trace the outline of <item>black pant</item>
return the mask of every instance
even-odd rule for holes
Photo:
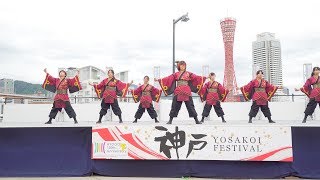
[[[206,103],[203,110],[202,116],[204,117],[208,117],[212,108],[212,106],[213,106],[216,113],[218,117],[220,117],[224,115],[223,109],[222,109],[220,101],[218,101],[217,100],[216,105],[210,105]]]
[[[103,116],[107,114],[107,111],[110,107],[111,105],[112,110],[116,116],[120,116],[121,114],[122,113],[118,103],[118,100],[116,99],[115,98],[114,103],[105,103],[105,102],[104,98],[101,103],[101,106],[100,115],[104,115]]]
[[[317,105],[318,103],[320,108],[320,102],[315,101],[315,99],[310,99],[309,103],[308,103],[304,113],[308,116],[313,114]]]
[[[65,108],[64,108],[69,117],[69,118],[73,118],[76,117],[76,114],[69,101],[66,101],[65,104]],[[54,101],[53,106],[50,112],[49,117],[53,119],[55,119],[56,116],[59,111],[61,112],[62,110],[62,108],[55,108],[55,103]]]
[[[268,101],[266,105],[257,105],[255,101],[253,101],[249,115],[251,117],[255,117],[257,114],[259,110],[259,107],[263,113],[265,117],[271,117],[271,113],[268,105]]]
[[[147,109],[147,111],[150,117],[153,119],[157,118],[157,114],[152,104],[151,104],[149,108],[145,108],[144,109],[140,103],[137,111],[135,114],[135,118],[138,119],[140,119],[145,111],[145,109]]]
[[[173,118],[173,117],[177,117],[180,110],[181,109],[182,101],[177,101],[177,96],[174,96],[172,102],[171,110],[169,116]],[[190,101],[185,101],[185,104],[189,114],[189,117],[193,117],[193,118],[197,117],[197,113],[195,109],[192,97],[190,95],[189,100]]]

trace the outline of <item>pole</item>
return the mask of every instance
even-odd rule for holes
[[[172,71],[174,75],[175,72],[175,21],[173,18],[173,54],[172,67]]]

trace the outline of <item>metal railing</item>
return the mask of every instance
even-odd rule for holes
[[[28,100],[32,102],[33,104],[37,104],[53,102],[53,98],[46,98],[42,97],[36,98],[25,98],[21,97],[17,98],[11,98],[5,97],[3,102],[0,102],[0,105],[3,104],[11,103],[13,102],[19,104],[25,104]],[[78,104],[91,103],[95,101],[99,101],[100,100],[96,97],[85,97],[69,96],[71,103]],[[298,95],[293,94],[289,95],[274,95],[273,99],[274,98],[280,97],[279,98],[283,97],[284,98],[278,101],[285,102],[294,102],[299,98],[300,100],[307,97],[305,96],[307,95]],[[132,96],[128,96],[124,98],[118,98],[120,102],[134,102]],[[163,100],[171,100],[173,96],[164,96],[164,95],[160,97]],[[194,100],[199,100],[200,102],[200,96],[196,95],[192,96]],[[0,108],[0,112],[3,112],[3,108],[1,105]]]
[[[27,104],[52,104],[53,102],[53,98],[42,98],[44,97],[38,98],[24,98],[18,97],[20,98],[3,98],[1,102],[0,103],[0,123],[3,119],[3,115],[6,107],[7,102],[8,103]],[[71,96],[69,101],[73,104],[81,104],[98,103],[102,100],[100,100],[96,97],[83,97]],[[281,99],[282,101],[280,102],[295,102],[300,100],[300,102],[308,102],[308,100],[306,96],[301,94],[299,95],[292,94],[290,95],[275,95],[274,98],[282,98],[282,97],[287,101],[283,101],[283,99]],[[132,95],[124,98],[118,98],[119,102],[132,103],[134,103]],[[161,100],[172,100],[172,96],[161,96],[161,98],[160,102],[161,104]],[[195,95],[193,96],[192,96],[195,102],[197,101],[200,102],[200,96],[196,95]],[[113,113],[108,113],[111,114]]]
[[[305,97],[303,98],[307,97],[307,96],[303,94],[299,95],[292,94],[290,95],[274,95],[274,97],[291,97],[291,102],[295,102],[295,97]]]
[[[307,96],[305,95],[298,95],[292,94],[290,95],[274,95],[273,98],[282,97],[287,97],[288,100],[284,101],[285,102],[296,102],[294,101],[298,98],[302,98]],[[96,97],[79,97],[74,96],[69,98],[76,104],[80,102],[78,101],[81,99],[91,99],[91,103],[92,101],[96,101],[100,100]],[[122,102],[134,102],[132,96],[128,96],[124,98],[119,98],[119,101]],[[161,99],[164,100],[171,100],[172,98],[172,96],[161,96]],[[200,96],[196,95],[194,95],[191,97],[195,100],[199,100],[200,102]],[[243,102],[245,102],[244,100]]]

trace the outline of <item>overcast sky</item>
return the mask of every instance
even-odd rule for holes
[[[107,66],[111,66],[117,71],[130,70],[129,78],[138,83],[146,74],[153,76],[153,66],[161,66],[161,76],[169,75],[172,70],[172,20],[188,12],[190,19],[187,23],[179,22],[176,27],[176,58],[186,60],[190,71],[201,75],[203,65],[209,65],[210,71],[214,71],[218,76],[218,80],[223,81],[224,61],[224,50],[220,25],[220,19],[229,16],[235,17],[237,21],[234,50],[234,59],[237,82],[240,86],[252,79],[252,43],[258,33],[267,32],[275,33],[276,38],[280,40],[282,48],[283,74],[284,86],[292,87],[302,85],[302,66],[305,62],[320,66],[320,25],[319,21],[320,13],[320,1],[314,0],[303,1],[267,0],[261,1],[233,0],[216,1],[208,0],[161,0],[156,1],[148,0],[81,1],[61,0],[50,1],[42,0],[33,0],[23,1],[9,0],[0,2],[0,78],[5,77],[36,83],[42,83],[44,76],[43,70],[46,66],[51,74],[57,75],[57,67],[80,67],[91,65],[103,69]]]

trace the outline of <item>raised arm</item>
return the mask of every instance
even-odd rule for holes
[[[76,76],[73,78],[67,79],[68,83],[69,91],[71,93],[77,92],[81,90],[82,90],[82,88],[79,78],[79,71],[77,71]]]
[[[98,98],[101,99],[103,95],[104,89],[105,91],[104,87],[106,83],[107,79],[105,79],[98,84],[94,84],[90,82],[89,81],[89,85],[93,86]]]
[[[104,80],[102,81],[98,84],[94,84],[90,82],[89,85],[90,85],[97,89],[102,89],[105,85],[105,81],[107,80]]]
[[[133,97],[134,102],[136,103],[140,101],[141,93],[142,92],[141,87],[143,86],[139,86],[138,88],[130,90],[131,93]]]
[[[219,91],[220,95],[219,93],[220,97],[220,99],[223,103],[224,102],[229,92],[229,90],[227,89],[219,83],[218,87]]]
[[[201,89],[198,94],[199,94],[201,101],[204,102],[206,97],[205,97],[207,93],[208,83],[205,83],[203,87]]]
[[[151,96],[153,101],[158,102],[159,102],[162,92],[162,90],[157,88],[153,86],[152,87]]]
[[[240,89],[246,101],[248,101],[252,98],[251,95],[253,94],[251,94],[253,86],[253,81],[250,81],[248,84],[240,88],[236,88],[239,90]]]
[[[176,88],[174,81],[175,83],[175,78],[174,74],[172,74],[168,76],[161,79],[159,79],[155,78],[155,81],[158,81],[162,90],[166,96],[172,94],[174,92],[175,86]]]
[[[42,85],[42,88],[53,93],[57,92],[56,91],[56,84],[58,80],[58,78],[55,78],[50,75],[49,74],[47,71],[46,67],[44,70],[45,74],[46,72],[46,77]]]
[[[199,93],[202,88],[202,85],[203,87],[205,80],[208,78],[204,76],[199,76],[195,74],[191,73],[190,75],[190,79],[191,81],[192,87],[190,87],[192,91],[192,92],[197,93]]]
[[[311,86],[312,84],[310,79],[309,79],[305,82],[304,86],[299,89],[295,88],[296,91],[299,91],[300,90],[304,93],[309,97],[310,97],[311,89],[312,89]]]
[[[280,87],[276,86],[275,86],[268,82],[266,82],[266,91],[268,96],[268,100],[269,100],[273,97],[275,93],[278,89]],[[282,89],[282,86],[281,87]]]
[[[131,83],[125,83],[119,80],[118,79],[116,83],[117,95],[122,97],[126,97],[128,90],[130,86],[133,82],[132,80]]]
[[[50,83],[55,83],[57,79],[58,81],[58,78],[55,78],[48,73],[47,68],[45,68],[44,71],[46,74],[46,80],[50,81]]]

